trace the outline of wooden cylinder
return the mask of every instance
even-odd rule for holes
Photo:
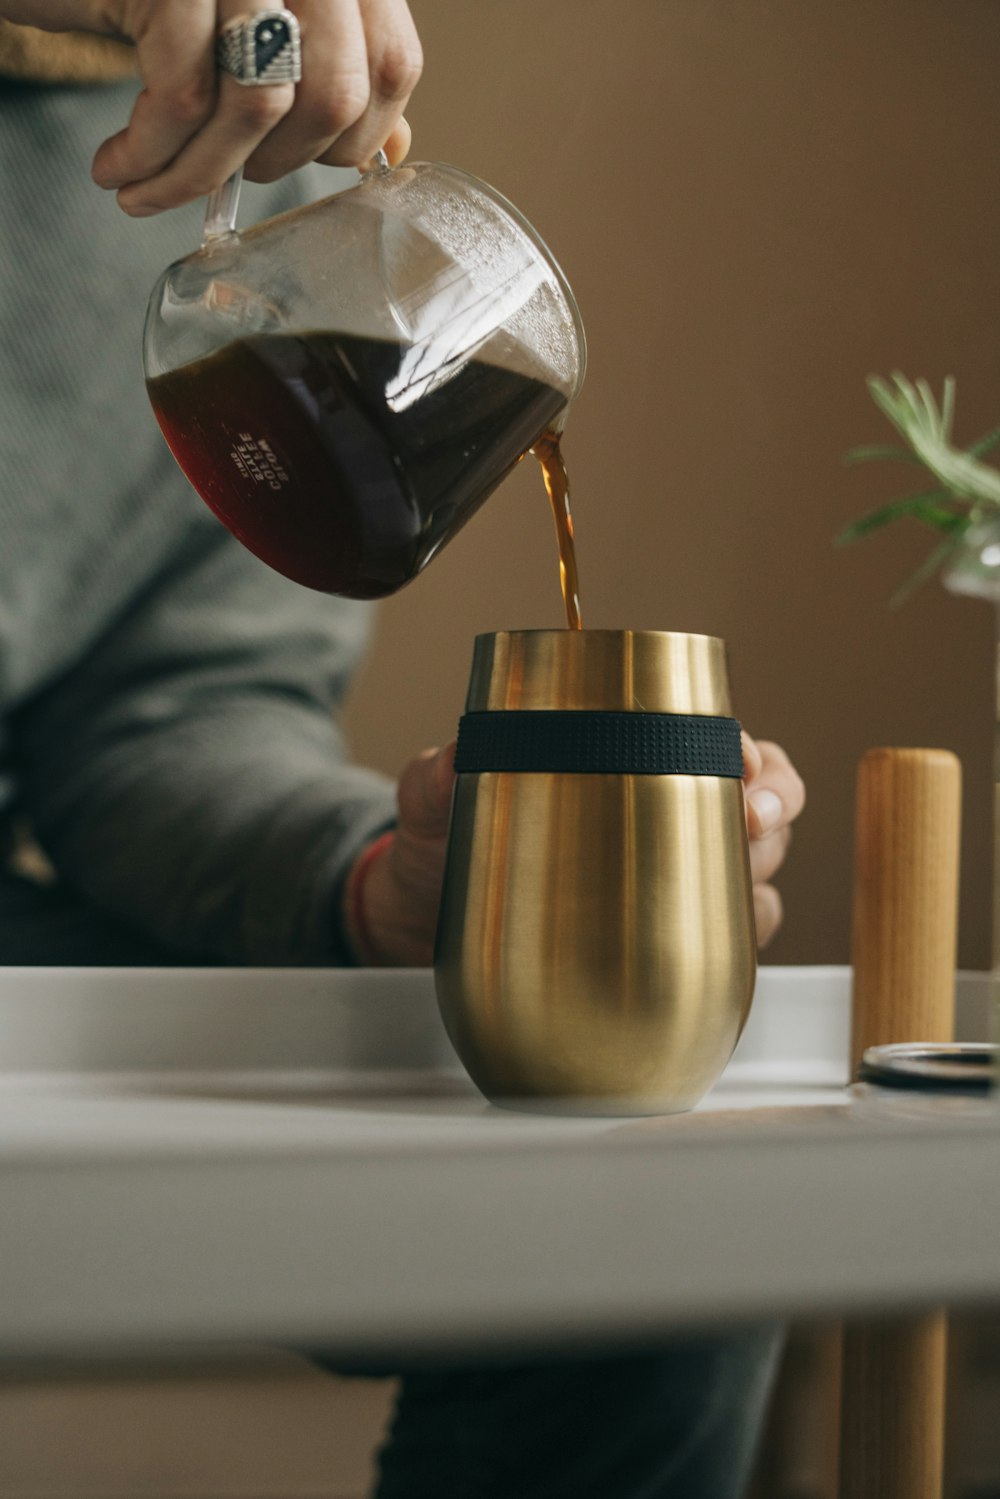
[[[947,1352],[947,1317],[942,1311],[927,1316],[845,1327],[843,1348],[840,1499],[939,1499],[943,1493]]]
[[[865,756],[859,770],[856,808],[853,943],[852,1069],[867,1046],[902,1042],[945,1042],[953,1037],[961,790],[961,768],[955,756],[943,750],[875,749]],[[843,1342],[840,1499],[941,1499],[943,1485],[947,1323],[943,1313],[845,1328]]]
[[[961,791],[961,768],[956,756],[945,750],[881,748],[866,753],[859,768],[856,802],[854,891],[852,934],[853,990],[851,1058],[853,1070],[866,1046],[902,1042],[949,1041],[953,1038]]]

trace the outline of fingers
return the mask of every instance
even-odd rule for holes
[[[783,916],[783,908],[781,898],[778,892],[771,884],[754,885],[753,893],[754,913],[758,948],[764,948],[772,939],[780,927]]]
[[[423,59],[418,36],[406,5],[399,0],[363,0],[368,41],[370,95],[364,114],[317,159],[332,165],[355,165],[371,157],[396,131],[422,71]]]
[[[367,37],[357,0],[298,0],[294,7],[301,24],[302,76],[297,88],[293,111],[246,160],[245,173],[251,181],[273,181],[311,160],[317,159],[364,114],[370,93]]]
[[[217,109],[208,122],[165,170],[144,181],[132,183],[118,193],[118,203],[131,216],[148,216],[188,202],[211,193],[245,162],[248,150],[268,135],[276,123],[291,107],[295,89],[290,83],[259,88],[245,88],[226,75],[219,81]]]
[[[755,745],[760,769],[754,768],[752,759],[748,757],[744,783],[746,795],[748,831],[751,840],[760,839],[789,824],[801,813],[805,803],[805,786],[783,748],[769,741],[759,741]]]
[[[442,749],[426,750],[406,766],[399,780],[398,793],[400,837],[422,842],[443,839],[447,833],[455,774],[453,769],[455,746],[454,741]]]
[[[397,788],[399,815],[397,830],[384,858],[375,860],[363,884],[365,923],[375,953],[381,962],[425,965],[432,961],[434,935],[444,870],[451,798],[455,775],[453,767],[455,747],[454,741],[442,750],[428,750],[406,765]]]
[[[138,67],[144,84],[126,128],[102,144],[95,157],[92,170],[95,182],[109,190],[155,177],[193,138],[215,111],[217,84],[214,51],[217,17],[215,0],[174,0],[170,3],[134,5],[123,19],[129,27],[127,34],[135,44]]]
[[[783,864],[791,837],[791,824],[800,813],[805,803],[805,786],[783,748],[771,741],[755,741],[744,734],[744,785],[755,918],[758,946],[763,947],[770,942],[780,927],[784,915],[781,897],[770,881]]]
[[[409,125],[405,118],[401,118],[382,146],[391,166],[398,166],[408,155],[411,147],[412,133]],[[370,164],[370,160],[359,164],[359,170],[367,170]]]
[[[753,883],[763,882],[772,879],[784,862],[791,839],[791,829],[784,826],[761,838],[750,840],[750,864]]]
[[[741,730],[741,738],[744,766],[743,783],[753,780],[760,773],[762,766],[762,755],[757,743],[745,730]]]
[[[356,166],[367,161],[395,135],[422,68],[422,55],[416,29],[404,0],[303,0],[299,7],[303,30],[303,75],[292,111],[249,158],[245,172],[251,180],[271,181],[312,159],[331,165]],[[409,132],[407,126],[404,140],[394,139],[395,161],[407,153]]]
[[[302,34],[302,82],[246,88],[216,69],[214,51],[219,27],[243,12],[237,0],[133,0],[123,5],[122,31],[134,42],[143,85],[127,127],[102,144],[94,159],[93,177],[100,186],[118,192],[119,205],[132,216],[147,216],[211,193],[242,165],[251,180],[271,181],[313,160],[356,167],[384,147],[394,165],[407,154],[411,135],[402,113],[420,75],[422,60],[418,37],[405,0],[291,0]]]

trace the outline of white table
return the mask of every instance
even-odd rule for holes
[[[546,1118],[491,1109],[466,1082],[439,1023],[428,972],[4,969],[0,971],[0,1347],[7,1358],[254,1342],[325,1344],[374,1355],[654,1337],[676,1326],[775,1313],[795,1316],[1000,1299],[1000,1113],[965,1100],[858,1099],[845,1090],[850,972],[846,969],[762,969],[751,1020],[724,1080],[694,1115],[640,1120]],[[972,1039],[984,1033],[987,997],[983,976],[959,976],[959,1032]]]

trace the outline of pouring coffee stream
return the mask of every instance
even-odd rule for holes
[[[569,477],[561,449],[561,434],[549,427],[530,449],[539,461],[555,524],[559,554],[560,582],[568,629],[582,630],[582,622],[573,520],[571,511]]]
[[[147,387],[154,412],[177,461],[205,502],[250,550],[288,577],[312,588],[362,599],[388,595],[416,576],[529,451],[541,465],[556,525],[567,624],[581,627],[567,476],[559,444],[567,410],[583,382],[586,343],[572,291],[544,244],[513,206],[485,184],[453,167],[423,163],[394,169],[381,157],[354,188],[238,234],[235,225],[241,173],[237,173],[210,199],[201,249],[169,269],[151,297],[144,341]]]

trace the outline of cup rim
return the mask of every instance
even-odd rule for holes
[[[542,709],[634,711],[732,716],[726,642],[721,637],[670,631],[576,630],[565,628],[490,632],[475,636],[465,712],[520,708],[529,711]]]
[[[683,631],[623,628],[569,629],[564,626],[558,627],[516,629],[502,629],[477,633],[475,641],[494,639],[501,637],[535,637],[548,636],[572,638],[592,638],[600,636],[621,638],[626,637],[649,639],[701,640],[726,644],[723,637],[695,631]]]

